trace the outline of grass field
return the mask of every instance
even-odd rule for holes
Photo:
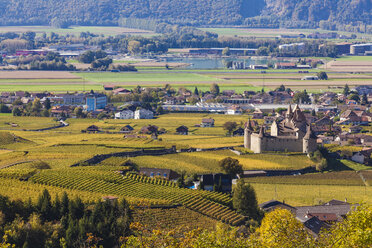
[[[233,37],[237,36],[238,37],[243,37],[268,38],[275,38],[280,35],[294,35],[303,34],[307,35],[314,32],[325,33],[332,32],[328,30],[315,29],[317,30],[311,29],[272,29],[266,28],[268,29],[258,28],[240,28],[201,28],[202,30],[216,33],[221,36]],[[353,34],[357,34],[357,39],[353,40],[354,41],[358,40],[358,41],[367,39],[368,40],[372,40],[372,35],[368,34],[354,33],[349,32],[337,31],[338,34],[342,34],[350,36]]]
[[[72,35],[79,36],[81,32],[89,32],[100,35],[109,36],[113,36],[121,34],[127,34],[145,36],[152,36],[156,34],[151,31],[145,30],[135,29],[113,26],[72,26],[66,29],[50,27],[51,26],[2,26],[0,29],[0,33],[12,32],[21,33],[25,32],[30,31],[36,32],[37,34],[48,33],[52,32],[63,35],[69,34]]]
[[[82,77],[86,80],[96,82],[107,82],[132,83],[137,84],[143,82],[207,82],[219,81],[222,79],[218,79],[211,77],[199,74],[189,73],[135,73],[131,72],[125,73],[115,73],[107,72],[105,73],[76,73],[77,76]]]
[[[372,187],[360,186],[325,185],[313,185],[291,184],[272,184],[252,183],[260,203],[274,199],[281,201],[284,201],[288,204],[295,206],[321,204],[333,199],[343,200],[347,199],[348,202],[357,203],[366,202],[364,203],[372,204]]]

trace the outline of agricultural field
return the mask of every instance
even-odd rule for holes
[[[251,71],[201,70],[174,70],[170,71],[154,70],[152,71],[139,69],[139,72],[125,72],[121,73],[103,72],[54,72],[50,71],[46,72],[36,71],[0,71],[0,92],[7,91],[21,91],[40,92],[44,91],[57,92],[64,92],[87,91],[93,90],[98,91],[102,91],[105,84],[112,84],[126,88],[131,89],[139,85],[143,87],[162,87],[167,83],[171,84],[174,88],[184,87],[192,90],[197,86],[200,90],[205,91],[209,90],[212,83],[218,83],[221,90],[229,90],[233,89],[238,93],[242,93],[247,90],[259,91],[263,88],[266,90],[271,90],[276,88],[282,84],[295,90],[301,90],[306,89],[310,92],[318,93],[326,90],[339,92],[343,89],[337,87],[343,87],[346,83],[350,85],[358,85],[372,83],[372,74],[328,73],[329,80],[325,81],[306,81],[301,79],[304,75],[292,70],[269,71],[264,74],[250,70]],[[313,75],[313,72],[311,72],[305,75]]]
[[[126,198],[133,206],[164,205],[181,204],[180,214],[192,211],[194,219],[203,214],[206,223],[221,221],[235,225],[243,219],[230,209],[231,199],[229,195],[178,188],[174,183],[158,179],[152,179],[132,174],[120,174],[119,170],[125,172],[130,168],[126,165],[128,158],[113,157],[106,159],[94,166],[69,167],[73,164],[78,164],[98,154],[106,154],[143,149],[161,149],[175,146],[179,149],[192,147],[199,148],[207,148],[229,146],[239,149],[243,142],[243,137],[228,137],[222,127],[224,122],[233,120],[239,123],[246,121],[247,116],[229,116],[214,114],[166,114],[152,120],[116,120],[68,119],[69,126],[44,132],[25,131],[57,125],[53,118],[43,118],[17,117],[1,114],[0,119],[0,152],[0,193],[9,196],[13,199],[29,197],[35,199],[43,188],[47,188],[53,195],[60,194],[65,191],[72,195],[78,195],[87,201],[96,200],[108,195]],[[346,196],[352,202],[363,200],[370,202],[370,188],[371,178],[370,171],[362,171],[366,184],[355,171],[345,171],[303,175],[298,177],[258,178],[248,180],[255,188],[260,202],[272,199],[286,200],[289,204],[306,205],[335,198],[342,199]],[[298,169],[315,165],[307,156],[298,154],[245,154],[239,156],[228,150],[171,154],[159,156],[142,156],[129,158],[139,167],[148,167],[167,168],[190,175],[221,172],[218,162],[227,156],[238,159],[245,169]],[[167,130],[166,134],[159,136],[160,140],[154,140],[148,137],[123,139],[123,134],[117,134],[121,127],[131,124],[137,132],[143,126],[151,123]],[[215,118],[215,128],[205,128],[195,127],[204,118]],[[81,133],[82,130],[93,124],[102,129],[104,133],[92,134]],[[189,126],[190,135],[175,135],[175,128],[181,125]],[[182,226],[183,218],[175,219],[175,226]],[[345,163],[350,169],[361,170],[354,164],[350,165]],[[149,210],[149,214],[158,215],[156,211]],[[170,211],[168,216],[174,216],[174,212]]]
[[[180,233],[192,229],[203,228],[201,229],[213,230],[217,222],[217,221],[211,218],[205,216],[196,212],[190,210],[184,207],[175,207],[177,208],[162,209],[158,208],[154,209],[148,208],[134,208],[133,214],[134,222],[139,222],[147,228],[151,230],[158,230],[175,231]]]
[[[216,33],[220,36],[233,37],[248,37],[261,38],[266,39],[271,38],[273,39],[281,35],[296,35],[303,34],[307,35],[316,32],[323,33],[327,33],[331,31],[327,30],[316,29],[318,30],[310,29],[272,29],[268,28],[263,29],[257,28],[241,28],[235,27],[237,28],[231,27],[233,28],[199,28],[202,30]],[[336,33],[350,36],[353,34],[357,34],[357,39],[351,41],[372,40],[372,35],[366,34],[347,32],[338,31]]]
[[[300,206],[321,204],[333,199],[343,200],[346,198],[348,202],[355,203],[363,202],[368,204],[372,204],[372,187],[368,186],[355,186],[333,185],[319,185],[315,184],[311,185],[293,184],[277,184],[255,183],[250,184],[254,187],[259,203],[275,199],[280,201],[284,201],[288,204],[295,206]]]
[[[314,165],[315,164],[304,155],[287,156],[283,155],[257,154],[250,154],[239,156],[229,151],[215,151],[213,152],[200,152],[176,154],[157,156],[147,156],[131,158],[131,160],[139,166],[142,167],[169,168],[179,172],[184,171],[189,174],[197,173],[200,174],[222,172],[218,164],[219,161],[226,157],[231,157],[239,160],[245,170],[260,169],[299,169]]]
[[[0,33],[12,32],[21,33],[31,31],[37,33],[37,35],[41,35],[43,33],[47,33],[47,34],[52,32],[63,35],[69,34],[72,35],[79,36],[81,32],[88,32],[100,35],[109,36],[114,36],[122,34],[127,34],[143,36],[149,37],[157,34],[154,33],[154,32],[146,30],[135,29],[113,26],[114,27],[104,26],[72,26],[68,28],[56,28],[48,26],[2,26],[0,29]]]

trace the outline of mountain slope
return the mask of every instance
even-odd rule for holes
[[[204,24],[241,24],[247,18],[261,15],[278,17],[282,20],[305,21],[318,22],[322,20],[327,20],[345,23],[360,21],[370,24],[372,23],[371,6],[371,0],[197,0],[100,0],[0,0],[0,24],[50,24],[54,17],[72,24],[88,25],[92,24],[101,25],[115,25],[120,17],[148,18],[177,23]]]

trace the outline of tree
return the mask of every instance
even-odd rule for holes
[[[241,174],[243,171],[242,166],[237,159],[234,159],[230,157],[227,157],[219,161],[219,167],[227,174],[234,176],[237,174]]]
[[[257,201],[256,194],[253,187],[249,184],[244,183],[244,180],[240,179],[239,179],[234,189],[233,190],[233,198],[232,196],[233,207],[237,212],[250,218],[255,220],[259,220],[261,215],[259,210]]]
[[[128,42],[128,48],[127,48],[130,53],[132,54],[136,54],[140,52],[140,48],[141,44],[139,41],[135,40],[132,40]]]
[[[40,103],[40,99],[36,98],[35,99],[32,104],[32,109],[31,107],[32,112],[36,113],[34,114],[39,114],[42,108],[42,104]]]
[[[199,92],[197,87],[195,87],[194,91],[194,95],[199,96]]]
[[[49,110],[51,107],[51,103],[49,98],[46,98],[45,102],[44,103],[45,109]]]
[[[230,55],[230,51],[229,47],[225,47],[222,52],[222,55],[225,56],[229,56]]]
[[[77,118],[84,118],[85,116],[82,108],[80,107],[76,107],[74,110],[74,114],[75,114]]]
[[[219,95],[220,91],[220,89],[218,85],[219,84],[213,83],[210,88],[210,90],[211,94],[218,95]]]
[[[362,95],[361,104],[363,105],[367,105],[369,103],[368,100],[367,95],[365,93]]]
[[[0,104],[0,113],[10,113],[11,111],[8,106],[4,104]]]
[[[260,228],[257,229],[256,233],[255,233],[259,243],[258,247],[263,247],[280,248],[285,247],[289,248],[306,247],[312,247],[313,238],[305,229],[302,223],[300,223],[290,211],[285,209],[278,209],[266,214],[262,221]]]
[[[328,76],[326,72],[318,72],[317,75],[320,80],[328,80]]]
[[[284,85],[282,85],[284,84],[280,85],[280,87],[279,87],[274,91],[277,91],[284,92],[286,89]]]
[[[12,111],[12,115],[15,116],[21,116],[22,114],[21,110],[17,107],[14,107]]]
[[[51,197],[47,189],[45,189],[42,194],[42,195],[39,196],[37,203],[37,208],[43,220],[52,220],[53,216],[52,215],[52,208]]]
[[[306,91],[305,89],[303,92],[299,92],[295,94],[293,98],[293,102],[298,103],[311,103],[311,100],[309,96]]]
[[[223,129],[228,131],[229,135],[232,135],[233,132],[237,127],[238,126],[236,122],[232,122],[228,121],[230,122],[225,122],[223,126]]]
[[[353,101],[359,102],[360,100],[360,98],[358,94],[354,93],[350,95],[349,95],[348,99],[351,100],[355,100]]]
[[[350,90],[348,84],[345,84],[343,91],[343,93],[346,97],[347,96],[350,94]]]
[[[318,240],[318,247],[361,247],[370,247],[372,240],[372,207],[363,205],[357,207],[355,211],[351,211],[343,221],[338,223],[334,225],[328,230],[322,232]]]

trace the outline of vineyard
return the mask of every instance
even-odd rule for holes
[[[217,222],[213,219],[181,206],[180,207],[168,208],[169,209],[159,208],[133,208],[133,216],[134,222],[138,222],[146,226],[149,230],[159,229],[173,231],[177,230],[180,234],[181,233],[190,229],[202,228],[212,230]]]
[[[246,178],[246,182],[252,183],[281,184],[318,185],[333,185],[356,186],[363,186],[364,184],[359,175],[354,171],[343,171],[339,172],[333,172],[323,173],[307,174],[295,176],[284,176],[266,177]]]
[[[220,193],[200,190],[194,190],[179,188],[173,183],[162,179],[152,179],[147,177],[134,174],[127,174],[123,176],[116,168],[95,167],[91,168],[85,167],[77,167],[77,168],[46,170],[40,172],[29,179],[32,183],[53,186],[74,190],[93,192],[109,195],[113,195],[126,198],[132,205],[159,205],[182,204],[187,208],[212,218],[234,225],[241,223],[245,218],[239,215],[230,208],[231,204],[231,200],[230,196]]]

